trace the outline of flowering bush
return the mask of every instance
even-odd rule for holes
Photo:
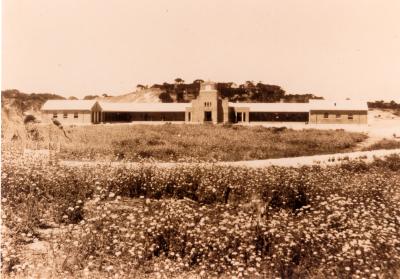
[[[392,156],[369,164],[349,161],[341,165],[323,168],[318,166],[298,168],[271,167],[263,169],[254,169],[209,165],[191,165],[168,168],[144,165],[132,168],[103,166],[78,168],[17,160],[7,160],[2,169],[2,224],[10,231],[2,245],[2,254],[5,264],[3,270],[18,263],[14,255],[17,248],[38,237],[38,229],[50,223],[68,224],[69,232],[57,239],[61,249],[76,258],[77,268],[91,272],[103,272],[104,275],[128,277],[133,271],[154,276],[165,277],[194,272],[203,277],[218,276],[230,276],[253,278],[334,277],[351,278],[397,276],[400,264],[400,156]]]

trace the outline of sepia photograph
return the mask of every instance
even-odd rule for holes
[[[1,0],[1,192],[0,279],[99,279],[103,278],[172,279],[335,279],[400,279],[400,0],[394,0],[202,0],[112,0]]]

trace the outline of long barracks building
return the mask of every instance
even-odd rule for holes
[[[57,118],[61,123],[70,124],[78,124],[126,122],[174,122],[197,123],[241,123],[264,122],[304,122],[316,124],[320,123],[345,124],[367,124],[368,118],[368,108],[366,103],[349,101],[336,102],[321,100],[312,100],[308,103],[233,103],[221,98],[213,83],[207,82],[202,84],[198,97],[190,103],[115,103],[92,100],[48,100],[41,109],[46,119]]]

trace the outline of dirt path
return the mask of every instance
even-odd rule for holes
[[[307,156],[284,158],[248,161],[222,162],[213,163],[214,165],[223,166],[233,166],[255,168],[261,168],[270,166],[274,166],[297,167],[307,165],[313,165],[318,164],[324,166],[338,164],[344,161],[359,159],[366,161],[372,161],[375,157],[380,158],[392,154],[396,154],[400,155],[400,149],[394,149],[390,150],[383,150],[361,151],[345,153],[340,153],[321,155]],[[124,162],[90,161],[62,161],[59,163],[66,166],[79,167],[85,166],[94,167],[99,165],[104,166],[112,166],[116,167],[120,166],[131,167],[133,168],[142,165],[155,165],[159,167],[169,168],[179,166],[196,165],[209,165],[212,163],[134,163]]]
[[[262,160],[246,161],[232,162],[222,162],[218,165],[240,166],[244,166],[252,168],[260,168],[270,166],[299,167],[306,165],[313,165],[317,164],[322,166],[339,164],[346,161],[350,160],[361,159],[366,162],[371,161],[375,158],[381,158],[388,155],[392,154],[396,154],[400,155],[400,149],[395,149],[391,150],[381,150],[365,151],[361,151],[346,153],[341,153],[322,155],[306,156],[287,158],[272,159]]]

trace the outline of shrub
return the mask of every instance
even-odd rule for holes
[[[373,150],[386,149],[395,149],[400,148],[400,141],[396,140],[393,140],[383,139],[363,149],[363,151]]]
[[[2,213],[3,225],[10,230],[2,247],[6,267],[18,266],[17,258],[9,256],[16,247],[31,242],[38,237],[38,228],[52,220],[60,224],[67,224],[71,229],[57,239],[61,249],[77,259],[76,273],[82,268],[108,275],[110,270],[116,270],[125,278],[134,271],[147,276],[174,276],[191,272],[213,276],[237,276],[251,278],[264,278],[346,277],[363,276],[394,277],[400,262],[400,227],[399,156],[391,156],[386,159],[367,164],[349,161],[342,165],[323,168],[318,166],[298,168],[273,167],[260,169],[206,165],[185,165],[177,167],[163,168],[145,164],[130,168],[105,166],[87,167],[71,167],[43,164],[27,160],[9,160],[2,169]]]
[[[36,121],[36,117],[32,115],[26,115],[23,121],[25,125],[29,123],[34,123]]]

